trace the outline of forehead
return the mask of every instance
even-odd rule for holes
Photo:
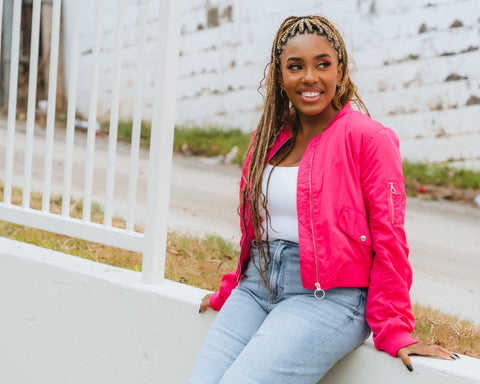
[[[301,57],[308,57],[310,56],[314,57],[320,54],[328,54],[333,57],[337,57],[337,53],[332,44],[326,37],[313,33],[306,33],[302,34],[298,34],[288,39],[286,43],[283,47],[282,53],[280,56],[281,59],[286,59],[290,56]]]

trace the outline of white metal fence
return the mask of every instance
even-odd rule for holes
[[[46,121],[43,175],[42,206],[40,210],[31,208],[32,164],[35,126],[35,116],[41,5],[41,0],[33,0],[27,110],[26,117],[26,139],[24,155],[24,180],[22,185],[23,195],[21,205],[12,204],[13,175],[15,141],[18,73],[22,0],[13,0],[13,22],[9,88],[7,128],[4,159],[4,196],[0,206],[0,220],[6,221],[143,253],[142,279],[148,283],[160,282],[164,276],[167,221],[174,125],[176,77],[179,33],[179,6],[177,0],[163,0],[159,2],[158,27],[155,57],[146,57],[145,50],[148,0],[139,0],[141,26],[137,41],[138,51],[135,100],[130,157],[128,195],[128,206],[125,229],[112,226],[116,157],[122,47],[124,35],[124,12],[126,0],[118,0],[115,34],[115,69],[113,75],[108,150],[108,162],[105,193],[104,220],[103,225],[91,221],[92,191],[99,77],[101,58],[101,38],[103,0],[96,0],[94,12],[95,27],[92,55],[92,76],[89,108],[83,195],[82,219],[71,217],[70,212],[76,104],[78,76],[79,34],[79,19],[82,7],[88,4],[82,0],[73,0],[75,19],[69,42],[71,52],[68,84],[68,103],[65,146],[64,173],[61,215],[50,212],[53,145],[55,132],[55,112],[62,4],[62,0],[53,0],[47,116]],[[151,129],[147,200],[147,213],[144,233],[137,232],[134,227],[137,193],[137,181],[142,113],[143,85],[143,73],[146,60],[156,60],[155,92]],[[1,41],[3,0],[0,0],[0,37]]]

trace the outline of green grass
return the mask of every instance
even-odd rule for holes
[[[174,134],[174,150],[178,152],[182,151],[182,148],[188,148],[188,153],[198,156],[204,156],[211,157],[228,154],[235,145],[239,148],[239,153],[232,162],[236,164],[241,164],[244,158],[248,145],[251,133],[244,133],[239,129],[223,129],[219,127],[193,127],[189,128],[183,127],[176,127]],[[131,141],[133,125],[131,121],[120,121],[118,125],[118,140],[127,142]],[[141,124],[141,142],[142,146],[149,146],[151,134],[151,125],[143,122]],[[102,123],[102,132],[107,135],[109,131],[109,122],[107,121]]]
[[[480,172],[458,168],[450,167],[446,165],[404,161],[403,164],[403,168],[406,184],[417,183],[428,185],[447,186],[451,186],[462,189],[471,189],[473,190],[480,189]]]
[[[224,274],[235,270],[238,258],[238,246],[216,235],[208,235],[204,237],[199,237],[179,232],[169,232],[167,240],[166,271],[166,278],[172,280],[195,286],[201,288],[213,291],[217,289],[221,278]]]
[[[132,121],[119,121],[118,128],[117,137],[119,141],[130,142],[132,135],[133,125]],[[142,146],[149,146],[151,133],[151,125],[146,123],[142,121],[141,123],[140,142]],[[101,123],[103,133],[108,134],[109,130],[109,121]]]
[[[175,129],[174,142],[174,151],[181,151],[183,147],[187,147],[190,153],[197,156],[213,156],[224,155],[230,152],[234,146],[238,146],[239,152],[232,163],[241,164],[246,152],[251,134],[243,132],[239,129],[224,130],[217,127],[197,128],[190,128],[178,127]]]

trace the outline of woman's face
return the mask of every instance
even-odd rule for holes
[[[328,116],[333,110],[331,103],[342,76],[342,65],[338,63],[337,53],[331,44],[325,37],[314,34],[305,33],[296,35],[288,40],[284,47],[280,59],[281,72],[280,77],[281,87],[296,108],[300,118],[304,116]]]

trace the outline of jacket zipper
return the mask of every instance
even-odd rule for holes
[[[391,216],[391,224],[394,224],[395,216],[394,209],[393,196],[396,192],[395,188],[394,187],[393,182],[389,182],[390,187],[389,192],[389,197]]]
[[[310,161],[309,178],[309,193],[310,215],[310,221],[312,233],[312,238],[313,242],[315,263],[316,277],[314,297],[320,300],[325,297],[325,291],[321,287],[319,282],[318,267],[317,252],[315,238],[313,218],[312,194],[312,168],[314,155],[318,144],[319,138],[317,138],[312,154]]]

